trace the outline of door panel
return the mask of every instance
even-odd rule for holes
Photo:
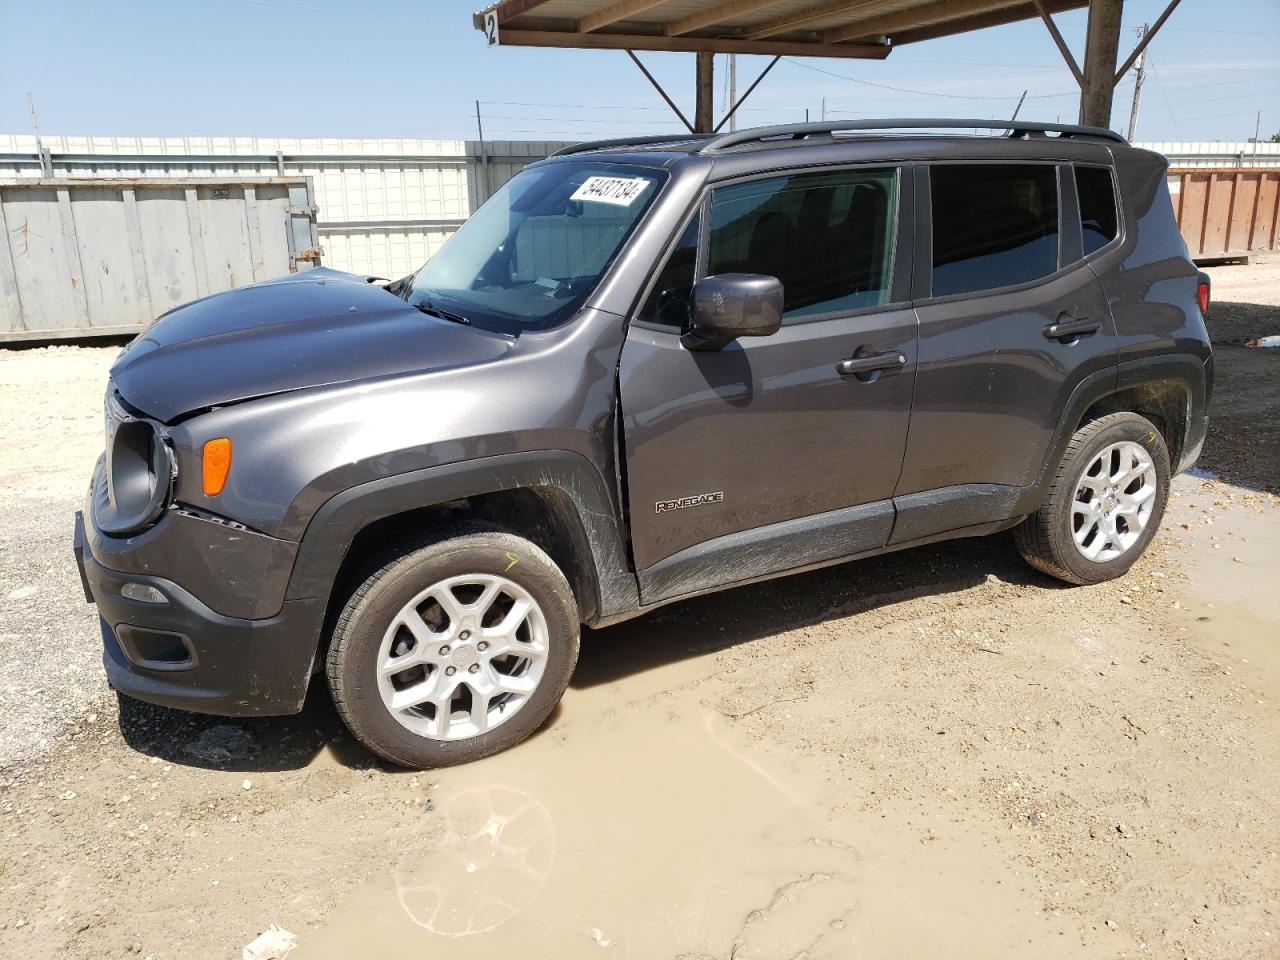
[[[906,307],[849,317],[788,324],[772,337],[736,341],[717,353],[686,351],[676,333],[632,325],[623,349],[620,375],[633,551],[640,570],[683,549],[725,534],[890,498],[902,467],[913,386],[917,328],[914,312]],[[900,351],[907,361],[899,371],[844,377],[835,369],[841,361],[872,351]],[[708,494],[723,494],[722,499],[665,509],[658,504]]]
[[[1078,259],[1040,281],[994,291],[971,291],[959,297],[919,302],[920,351],[910,436],[897,496],[967,484],[1025,487],[1035,482],[1070,393],[1083,378],[1116,365],[1116,331],[1103,289],[1086,263]],[[1062,260],[1071,260],[1081,241],[1073,187],[1062,192],[1061,237]],[[1021,250],[1034,257],[1044,239],[1031,239]],[[1025,182],[1017,195],[1026,197],[1028,186]],[[990,503],[1006,502],[1007,498],[991,497]],[[1019,249],[1005,243],[1006,252]]]

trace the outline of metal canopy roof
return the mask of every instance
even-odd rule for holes
[[[1086,0],[912,0],[504,0],[475,15],[476,27],[483,29],[484,12],[496,9],[501,44],[507,45],[882,59],[896,46],[1042,16],[1048,14],[1088,6]]]

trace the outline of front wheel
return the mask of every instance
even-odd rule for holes
[[[1073,584],[1097,583],[1122,576],[1144,551],[1158,528],[1166,504],[1171,473],[1169,454],[1161,433],[1149,420],[1135,413],[1115,413],[1087,423],[1073,436],[1039,510],[1014,530],[1015,540],[1026,562],[1047,574]]]
[[[423,543],[386,559],[353,591],[337,621],[327,659],[327,672],[335,704],[346,725],[365,746],[387,759],[404,766],[425,768],[467,762],[501,751],[523,740],[546,720],[565,690],[578,658],[579,626],[576,602],[562,573],[548,555],[530,541],[498,530],[470,528]]]

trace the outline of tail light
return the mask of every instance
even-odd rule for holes
[[[1197,297],[1199,308],[1204,318],[1208,319],[1210,300],[1210,280],[1206,274],[1201,273],[1198,278]]]

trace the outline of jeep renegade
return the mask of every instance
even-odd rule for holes
[[[522,170],[485,203],[419,272],[390,284],[322,268],[209,297],[171,310],[120,354],[105,394],[106,441],[74,537],[87,597],[99,606],[107,678],[126,696],[212,714],[252,715],[296,713],[320,673],[349,729],[374,752],[403,765],[428,767],[476,759],[520,742],[548,718],[576,667],[580,625],[604,626],[685,597],[915,545],[1012,529],[1022,555],[1042,572],[1078,585],[1122,576],[1149,544],[1163,516],[1171,475],[1193,464],[1205,437],[1213,364],[1205,323],[1209,290],[1180,239],[1166,183],[1166,161],[1105,130],[1048,124],[888,120],[582,144]]]

